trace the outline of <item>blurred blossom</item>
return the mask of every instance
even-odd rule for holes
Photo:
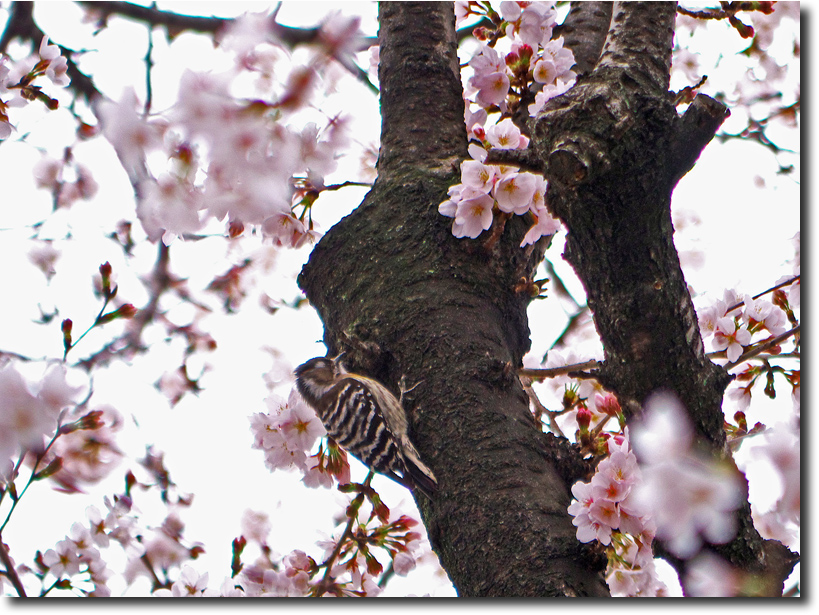
[[[242,515],[241,526],[242,535],[250,541],[254,541],[262,545],[266,544],[271,528],[270,520],[267,514],[263,512],[246,509]]]
[[[62,434],[55,442],[50,453],[62,459],[62,468],[51,478],[66,491],[80,491],[84,485],[97,483],[109,475],[119,464],[124,455],[117,444],[117,436],[122,426],[122,418],[118,411],[109,405],[96,409],[102,413],[99,419],[101,425],[94,429],[81,429]],[[80,419],[76,412],[66,416],[63,421]]]
[[[693,430],[684,408],[674,395],[667,393],[659,393],[651,396],[645,405],[644,419],[641,428],[633,431],[632,436],[633,445],[640,461],[644,464],[658,464],[669,457],[673,459],[682,457],[689,451],[693,438]]]
[[[41,241],[34,244],[29,251],[28,256],[29,260],[49,279],[56,273],[55,264],[61,253],[53,246],[52,241]]]
[[[4,461],[10,457],[15,457],[23,450],[40,450],[43,446],[45,437],[53,435],[56,430],[60,411],[66,406],[72,404],[78,389],[66,385],[63,367],[56,366],[49,370],[43,382],[39,386],[39,395],[33,395],[21,374],[16,370],[12,362],[0,367],[0,460]]]
[[[703,540],[720,545],[732,539],[736,531],[735,510],[742,502],[742,486],[736,471],[692,449],[693,437],[692,427],[683,407],[675,398],[667,394],[656,394],[649,399],[645,406],[645,421],[634,429],[634,446],[641,464],[642,482],[637,489],[637,500],[649,513],[656,526],[656,535],[672,553],[684,559],[690,558],[699,551]]]
[[[692,597],[735,597],[740,587],[741,580],[736,570],[720,557],[709,551],[705,551],[692,560],[687,567],[687,574],[684,584],[688,595]]]
[[[774,511],[779,515],[782,522],[798,525],[801,517],[801,445],[799,431],[791,426],[784,423],[778,423],[764,432],[763,436],[755,441],[751,449],[754,459],[764,459],[774,468],[781,482],[781,491],[779,497],[774,505]]]

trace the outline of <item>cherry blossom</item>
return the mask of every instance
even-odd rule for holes
[[[486,129],[486,140],[491,144],[493,148],[502,149],[524,149],[528,146],[529,140],[512,121],[511,119],[507,118]]]
[[[117,410],[110,406],[97,407],[93,428],[78,429],[61,435],[52,446],[51,453],[62,460],[62,467],[51,478],[67,491],[81,491],[83,486],[97,483],[109,475],[120,464],[123,454],[117,444],[117,436],[122,427],[123,419]],[[83,419],[77,411],[72,411],[63,418],[63,424],[69,421]],[[84,414],[88,411],[83,409],[80,413]]]
[[[642,428],[633,432],[632,441],[642,463],[647,464],[661,463],[666,459],[683,457],[689,450],[693,441],[694,433],[683,407],[674,395],[663,393],[658,393],[651,396],[645,404],[645,412]]]
[[[772,511],[777,517],[778,525],[798,526],[801,515],[801,475],[800,438],[798,430],[791,425],[784,423],[777,423],[765,432],[761,440],[754,443],[751,450],[753,459],[763,460],[773,467],[780,478],[780,486],[779,496],[774,504]]]
[[[751,334],[745,329],[737,329],[735,320],[730,317],[722,317],[717,320],[717,327],[714,335],[713,346],[715,350],[726,350],[728,360],[731,362],[736,361],[743,352],[743,347],[751,344]]]
[[[477,160],[467,160],[461,163],[462,181],[463,185],[473,189],[479,192],[489,193],[494,185],[498,172],[498,167],[493,165],[485,165]]]
[[[701,333],[704,337],[715,334],[717,330],[717,321],[726,315],[726,311],[729,306],[725,301],[717,300],[714,304],[702,309],[698,310],[698,322]]]
[[[561,229],[561,224],[557,219],[553,218],[545,207],[538,207],[530,210],[535,219],[535,224],[528,230],[521,243],[521,247],[532,244],[539,240],[541,237],[553,235]],[[538,191],[536,188],[534,199],[537,199]]]
[[[523,173],[508,173],[499,180],[494,191],[498,206],[501,211],[520,215],[528,211],[537,187],[537,177],[533,174],[525,172]]]
[[[60,48],[56,45],[48,45],[48,37],[44,36],[41,41],[39,52],[41,59],[49,61],[48,67],[46,69],[46,75],[54,84],[62,87],[67,85],[71,82],[67,75],[67,61],[65,57],[61,56]]]
[[[465,237],[476,238],[482,231],[487,229],[491,226],[493,217],[492,213],[492,209],[494,205],[494,200],[486,194],[481,194],[472,198],[468,198],[459,202],[455,214],[455,218],[453,226],[453,235],[457,237]]]
[[[766,299],[761,298],[755,299],[750,295],[746,294],[744,300],[744,308],[742,314],[742,319],[752,327],[755,323],[762,323],[769,332],[774,335],[779,335],[783,333],[787,330],[788,321],[785,312]]]
[[[710,551],[706,551],[697,555],[688,565],[685,586],[690,596],[695,597],[733,597],[737,595],[741,584],[741,579],[736,570],[724,560]]]
[[[650,545],[653,533],[644,534],[644,530],[652,530],[653,526],[644,517],[642,509],[627,501],[633,489],[640,481],[640,473],[635,455],[630,451],[627,432],[619,442],[613,438],[608,441],[609,455],[599,463],[594,475],[589,483],[578,481],[572,486],[572,494],[575,499],[568,508],[568,512],[574,517],[573,523],[577,528],[577,537],[582,543],[596,540],[605,546],[612,543],[614,531],[635,531],[634,536],[640,538]]]
[[[523,8],[518,22],[512,29],[523,42],[534,47],[548,41],[551,37],[552,29],[556,15],[554,8],[554,2],[532,2]]]
[[[205,573],[201,575],[191,567],[187,565],[183,567],[178,580],[172,586],[171,592],[173,597],[201,597],[207,586],[209,574]],[[161,597],[160,592],[156,592],[157,597]]]
[[[48,572],[58,579],[64,576],[72,576],[79,573],[80,567],[80,558],[77,552],[76,543],[72,540],[67,538],[58,542],[55,549],[48,549],[43,555],[43,563],[48,567]]]
[[[571,79],[565,79],[562,77],[557,78],[555,82],[547,84],[538,92],[536,93],[535,102],[528,106],[529,115],[533,117],[536,116],[546,103],[548,101],[568,91],[575,83],[573,73]]]
[[[165,128],[160,122],[153,122],[147,121],[137,113],[138,102],[134,89],[129,87],[123,90],[122,97],[118,103],[107,101],[100,103],[99,113],[103,134],[113,146],[123,166],[128,173],[137,177],[143,167],[145,157],[147,152],[162,147],[162,138]]]
[[[316,439],[326,434],[326,430],[312,409],[303,402],[299,396],[292,394],[286,409],[279,417],[279,427],[289,445],[305,450],[311,449]]]
[[[23,450],[38,450],[43,446],[44,438],[53,434],[57,430],[58,415],[61,409],[72,402],[73,390],[66,385],[59,368],[53,368],[41,386],[41,394],[37,395],[32,394],[25,380],[12,363],[0,367],[0,456],[3,460],[16,455]]]
[[[569,49],[563,47],[564,41],[563,36],[556,39],[551,40],[543,46],[543,52],[540,58],[536,63],[533,72],[533,77],[536,82],[544,84],[553,84],[559,79],[565,82],[570,82],[577,76],[570,70],[575,62],[573,52]]]
[[[254,434],[254,448],[264,451],[265,457],[265,465],[272,471],[279,468],[286,469],[294,467],[302,471],[306,471],[308,458],[306,454],[310,449],[317,438],[323,436],[326,432],[321,422],[315,414],[303,401],[294,388],[287,403],[275,395],[268,396],[266,402],[271,411],[269,414],[257,413],[251,417],[251,429]]]
[[[646,404],[646,421],[635,430],[634,441],[635,449],[641,462],[642,483],[637,487],[638,504],[648,511],[656,525],[656,534],[671,552],[685,560],[697,553],[704,539],[712,543],[720,544],[730,541],[736,530],[733,512],[740,504],[742,495],[739,479],[733,470],[691,450],[692,434],[690,422],[681,405],[669,395],[655,395]]]

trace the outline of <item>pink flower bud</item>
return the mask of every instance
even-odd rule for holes
[[[592,413],[589,409],[582,405],[577,411],[577,415],[576,419],[582,433],[583,432],[587,431],[590,425],[592,417]]]

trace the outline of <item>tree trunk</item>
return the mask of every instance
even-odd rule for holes
[[[414,389],[405,398],[415,445],[440,481],[436,499],[418,501],[432,543],[460,596],[606,596],[605,557],[597,547],[578,543],[568,510],[571,485],[589,470],[572,445],[539,431],[516,373],[530,344],[526,309],[531,297],[515,288],[521,279],[530,280],[546,246],[518,247],[528,225],[519,215],[475,240],[458,240],[436,208],[459,177],[459,162],[468,156],[452,3],[390,2],[379,5],[382,135],[377,182],[359,207],[321,238],[298,282],[325,322],[325,342],[332,353],[346,350],[349,367],[374,376],[395,390],[402,375]],[[574,5],[571,19],[579,53],[593,70],[564,96],[552,101],[532,124],[533,145],[550,182],[548,200],[569,230],[566,255],[583,282],[607,354],[598,378],[634,413],[649,393],[662,387],[674,391],[686,405],[702,437],[721,452],[723,445],[721,398],[729,376],[705,358],[695,315],[673,244],[669,199],[675,183],[691,166],[724,117],[724,107],[702,96],[680,119],[667,92],[675,3],[615,3],[603,52],[598,62],[601,20],[608,19],[606,3],[591,2]],[[739,539],[719,550],[737,566],[760,567],[764,550],[747,514]]]

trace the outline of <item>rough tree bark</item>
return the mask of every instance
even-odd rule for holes
[[[452,3],[395,2],[379,5],[382,135],[377,182],[359,207],[322,237],[298,281],[325,323],[325,342],[332,353],[346,350],[349,366],[374,376],[395,389],[402,375],[414,388],[405,399],[417,448],[440,482],[434,502],[420,498],[419,505],[432,543],[460,596],[606,596],[605,557],[595,547],[578,543],[568,512],[571,485],[589,470],[572,445],[539,431],[515,372],[530,344],[526,310],[530,297],[518,283],[531,278],[546,246],[518,247],[528,224],[517,216],[477,240],[457,240],[437,208],[449,186],[459,181],[458,165],[467,155]],[[721,401],[729,376],[705,357],[693,308],[673,243],[669,200],[675,183],[689,170],[726,115],[723,106],[701,95],[680,118],[667,91],[676,3],[587,3],[574,3],[563,32],[576,51],[583,78],[567,94],[552,101],[530,125],[536,161],[550,181],[548,201],[569,230],[565,256],[582,279],[606,353],[598,377],[634,416],[648,395],[659,388],[674,391],[688,409],[701,437],[721,456],[724,452]],[[737,566],[766,575],[765,595],[777,595],[793,563],[792,554],[779,544],[761,540],[744,507],[739,537],[716,550]]]

